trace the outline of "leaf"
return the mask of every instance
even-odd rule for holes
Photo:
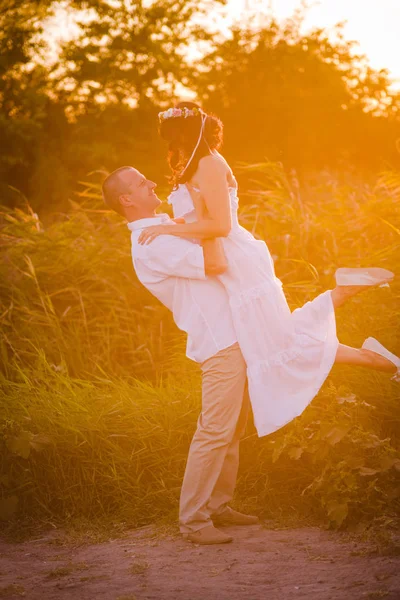
[[[322,439],[326,439],[331,446],[335,445],[343,439],[347,434],[351,428],[351,425],[344,426],[335,426],[331,429],[324,435]]]
[[[386,442],[387,438],[386,439],[382,439],[378,438],[379,437],[374,434],[373,434],[369,436],[370,441],[368,443],[364,443],[364,448],[376,448],[381,446]]]
[[[300,447],[292,447],[288,452],[288,456],[293,459],[296,460],[297,460],[301,457],[303,453],[303,449]]]
[[[327,510],[330,520],[334,522],[339,528],[346,518],[348,514],[348,503],[344,502],[340,503],[336,501],[332,501],[328,504],[328,508]]]
[[[352,455],[354,456],[349,456],[346,460],[348,466],[352,469],[358,469],[364,466],[365,460],[366,459],[362,456],[356,456]]]
[[[357,398],[355,394],[350,394],[346,396],[338,396],[337,399],[338,403],[341,404],[346,403],[344,402],[351,403],[355,403],[357,402]]]
[[[272,462],[275,463],[279,458],[286,446],[286,442],[284,439],[280,441],[280,443],[274,449],[272,455]]]
[[[330,451],[330,449],[328,445],[324,444],[325,445],[321,444],[319,446],[315,445],[312,449],[312,451],[311,451],[307,448],[306,447],[307,452],[311,455],[311,460],[313,464],[317,464],[326,463],[326,458],[327,458]]]
[[[282,448],[278,448],[280,447],[276,448],[275,448],[272,454],[272,463],[275,463],[279,458],[282,452]]]
[[[366,467],[361,467],[359,470],[359,474],[362,476],[371,476],[376,474],[382,471],[383,470],[378,470]]]
[[[33,435],[31,432],[25,431],[21,431],[17,437],[7,439],[6,444],[7,448],[12,452],[23,458],[27,459],[29,457],[31,449],[31,442]]]
[[[18,504],[18,497],[14,495],[6,498],[0,499],[0,520],[7,520],[16,512]]]
[[[30,441],[30,444],[31,448],[38,452],[43,450],[46,446],[50,445],[52,441],[49,437],[44,434],[40,434],[33,435]]]
[[[383,456],[380,461],[381,469],[381,471],[385,471],[391,469],[393,466],[396,470],[400,468],[400,460],[396,458],[387,456]]]
[[[3,486],[8,487],[10,484],[9,476],[8,474],[4,474],[0,476],[0,485],[5,485]]]

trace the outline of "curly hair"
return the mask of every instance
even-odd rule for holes
[[[198,167],[199,160],[206,155],[210,154],[210,150],[217,150],[221,147],[223,140],[223,122],[216,116],[208,113],[204,125],[203,135],[195,154],[192,159],[187,169],[182,173],[195,147],[198,140],[201,128],[201,116],[179,117],[175,117],[163,120],[160,124],[159,131],[161,138],[168,142],[168,162],[173,175],[169,178],[175,189],[179,183],[185,183],[191,179]],[[175,108],[201,108],[196,103],[190,102],[179,102]]]

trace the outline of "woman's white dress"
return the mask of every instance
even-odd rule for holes
[[[228,263],[228,270],[218,277],[228,293],[236,335],[247,366],[248,388],[257,432],[260,437],[275,431],[302,413],[317,393],[328,375],[334,362],[338,344],[334,309],[330,291],[324,292],[311,301],[291,312],[282,289],[282,282],[275,276],[273,260],[265,242],[257,239],[238,223],[238,199],[236,187],[229,187],[232,219],[232,229],[227,237],[221,238]],[[186,185],[181,185],[169,195],[168,203],[172,204],[174,217],[184,217],[188,223],[197,220],[192,200]]]

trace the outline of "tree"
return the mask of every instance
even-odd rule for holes
[[[301,34],[301,13],[282,25],[272,19],[256,28],[244,24],[226,39],[211,34],[206,27],[216,3],[211,0],[64,0],[63,4],[77,15],[82,14],[79,36],[66,43],[55,67],[34,58],[46,55],[42,32],[46,17],[58,3],[51,0],[0,0],[0,135],[3,143],[0,155],[1,203],[13,204],[14,187],[27,195],[35,209],[64,209],[79,180],[86,178],[87,172],[110,170],[124,164],[134,164],[159,182],[166,173],[165,152],[157,133],[157,112],[187,89],[194,90],[207,108],[221,116],[225,124],[225,152],[229,159],[257,162],[267,158],[307,171],[327,166],[352,164],[375,169],[382,160],[394,163],[398,157],[395,141],[400,138],[399,96],[389,92],[389,81],[386,71],[372,71],[364,57],[354,55],[352,42],[345,41],[339,26],[336,40],[325,30],[317,29],[306,35]],[[203,60],[193,61],[195,45],[208,48]]]
[[[274,20],[260,30],[236,29],[232,31],[232,36],[217,46],[204,61],[205,68],[193,78],[193,84],[206,105],[222,117],[226,126],[226,152],[240,160],[257,161],[266,156],[273,160],[280,160],[289,165],[308,169],[319,168],[353,160],[365,165],[377,160],[376,153],[395,159],[396,153],[395,141],[400,134],[399,97],[388,92],[389,80],[386,71],[375,72],[369,67],[364,57],[352,53],[353,43],[343,39],[340,25],[336,29],[336,41],[325,30],[317,29],[306,35],[300,33],[301,21],[294,19],[282,27]],[[392,123],[391,134],[386,125]]]
[[[78,112],[95,103],[126,103],[133,107],[144,108],[150,104],[159,104],[175,95],[177,85],[187,76],[188,68],[186,57],[189,45],[198,41],[212,38],[197,22],[215,2],[208,0],[160,0],[156,2],[121,0],[91,0],[84,2],[73,2],[76,7],[89,9],[92,17],[88,22],[80,22],[81,34],[78,38],[65,45],[63,59],[67,67],[67,73],[60,78],[61,87],[70,90],[68,98]]]
[[[0,5],[0,136],[3,150],[0,155],[0,179],[2,183],[2,203],[15,194],[10,185],[20,188],[20,183],[25,180],[35,159],[36,147],[49,101],[46,91],[47,83],[47,74],[44,68],[32,62],[33,53],[40,51],[41,45],[39,38],[42,20],[51,8],[51,2],[36,0],[1,0]]]

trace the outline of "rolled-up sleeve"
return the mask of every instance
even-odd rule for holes
[[[203,250],[200,245],[178,237],[169,235],[160,235],[149,244],[141,245],[136,242],[135,247],[132,247],[134,259],[142,261],[145,266],[150,270],[164,277],[177,277],[193,279],[206,279]]]

